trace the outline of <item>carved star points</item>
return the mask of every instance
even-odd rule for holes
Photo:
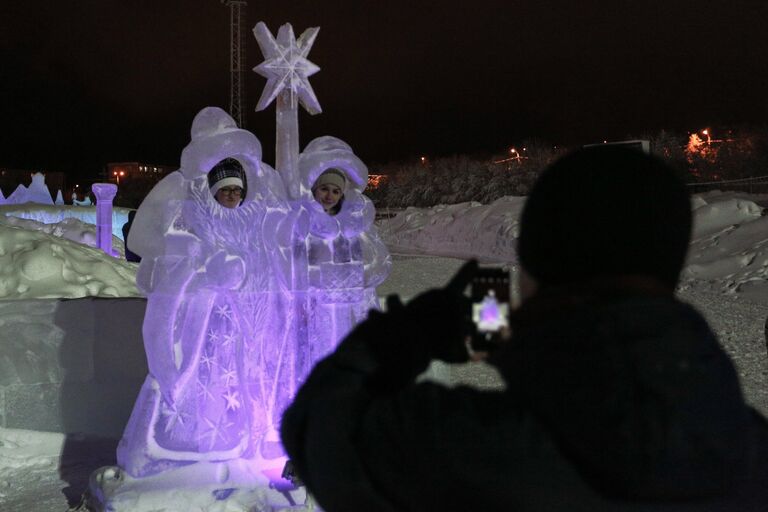
[[[223,430],[232,427],[233,423],[229,422],[224,423],[223,417],[216,422],[215,423],[206,417],[203,421],[208,425],[209,429],[203,434],[203,438],[210,437],[209,450],[213,449],[216,442],[219,438],[223,442],[228,441]]]
[[[285,89],[290,90],[293,94],[298,96],[299,101],[310,114],[316,114],[322,111],[308,78],[321,69],[306,58],[319,31],[318,27],[309,28],[302,33],[298,40],[295,37],[292,26],[288,24],[280,26],[276,40],[263,22],[259,22],[253,29],[254,34],[265,58],[264,62],[253,68],[255,72],[267,78],[267,83],[256,107],[257,111],[263,110]]]
[[[222,346],[227,347],[234,344],[236,338],[237,337],[232,334],[225,334],[223,339]]]
[[[230,368],[226,368],[222,374],[222,378],[223,378],[227,386],[230,386],[236,383],[237,379],[235,370]]]
[[[209,373],[210,372],[212,368],[216,363],[214,358],[211,355],[205,354],[201,357],[201,363],[206,366],[206,367]]]
[[[227,403],[226,406],[226,410],[236,410],[242,406],[239,400],[239,395],[237,391],[229,390],[229,388],[223,396]]]
[[[223,304],[225,305],[216,306],[216,314],[221,318],[226,318],[226,319],[231,321],[232,319],[232,314],[231,310],[227,304]]]
[[[167,433],[173,429],[177,423],[181,426],[184,426],[185,422],[185,418],[189,418],[189,415],[179,410],[175,404],[169,406],[164,404],[162,412],[163,416],[167,417],[166,425],[164,431]]]

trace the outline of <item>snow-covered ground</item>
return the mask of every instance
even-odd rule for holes
[[[768,416],[768,370],[763,325],[768,309],[768,218],[761,215],[764,197],[715,192],[695,197],[695,235],[679,295],[704,313],[737,366],[746,397],[762,413]],[[505,198],[484,207],[476,203],[409,210],[380,225],[381,234],[394,254],[394,266],[389,279],[378,289],[381,296],[396,292],[407,299],[429,288],[443,285],[463,262],[461,258],[475,256],[484,261],[509,264],[514,272],[514,240],[523,198]],[[89,227],[65,221],[50,225],[30,224],[0,217],[0,283],[8,283],[5,299],[59,296],[134,296],[138,293],[132,283],[136,267],[81,244],[90,240]],[[114,462],[114,440],[67,438],[67,446],[81,448],[61,454],[65,435],[30,431],[0,429],[0,511],[62,511],[67,509],[67,497],[74,498],[84,491],[88,475],[96,467]],[[492,387],[501,385],[497,375],[482,363],[452,367],[436,364],[425,377],[452,383],[463,382]]]

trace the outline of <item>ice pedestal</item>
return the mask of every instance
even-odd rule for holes
[[[275,485],[283,467],[260,467],[258,462],[240,459],[220,462],[200,463],[168,471],[153,477],[133,478],[118,467],[109,466],[100,468],[91,475],[89,483],[89,505],[98,512],[155,512],[159,510],[166,512],[186,512],[190,511],[211,512],[250,512],[305,511],[317,510],[313,500],[304,487],[297,488],[286,481],[285,485]]]

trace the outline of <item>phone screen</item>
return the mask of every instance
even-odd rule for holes
[[[489,350],[500,342],[499,331],[503,328],[509,326],[510,306],[510,272],[501,268],[485,268],[481,267],[473,279],[471,285],[472,317],[477,333],[472,342],[473,350]]]

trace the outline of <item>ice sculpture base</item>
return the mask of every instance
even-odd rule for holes
[[[226,511],[231,512],[319,511],[304,487],[297,488],[280,476],[286,459],[263,464],[251,459],[237,459],[221,462],[200,462],[167,471],[148,477],[134,478],[117,466],[105,466],[93,472],[89,480],[89,508],[99,512],[148,512],[161,510],[165,512],[187,512],[191,510],[206,512]]]

